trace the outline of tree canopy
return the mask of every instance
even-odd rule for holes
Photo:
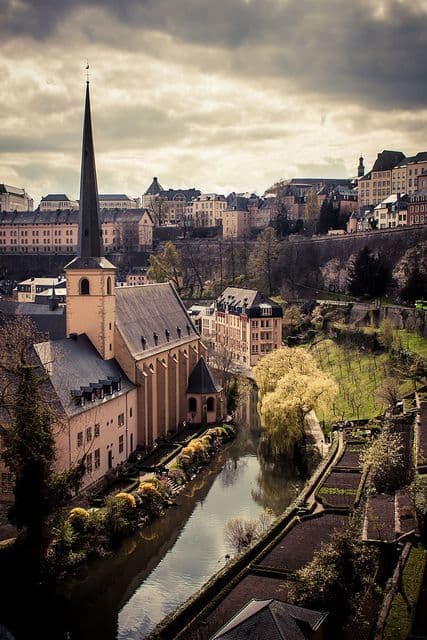
[[[262,425],[270,441],[272,450],[277,453],[288,452],[292,446],[303,438],[304,434],[305,417],[312,410],[322,411],[331,403],[338,392],[338,388],[335,381],[319,369],[314,359],[306,350],[299,348],[290,349],[286,347],[275,351],[261,358],[252,371],[259,390],[259,404]]]
[[[391,278],[391,270],[389,265],[380,252],[372,254],[368,247],[364,247],[357,255],[353,263],[349,266],[348,275],[348,289],[351,295],[360,296],[365,295],[371,298],[381,296],[385,293],[390,282]]]
[[[182,269],[181,256],[173,243],[168,240],[165,245],[162,253],[158,254],[159,255],[152,254],[149,259],[149,269],[147,273],[148,277],[156,282],[166,282],[171,281],[180,294],[182,287]]]
[[[269,227],[258,236],[255,247],[249,257],[249,273],[258,288],[269,296],[273,294],[276,286],[275,270],[277,261],[279,254],[279,243],[273,228]]]

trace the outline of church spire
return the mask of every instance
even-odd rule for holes
[[[79,217],[78,240],[78,257],[88,257],[97,258],[103,255],[100,229],[98,195],[94,148],[90,105],[89,84],[89,80],[86,81],[86,95],[83,132],[83,137],[81,171],[80,198]]]

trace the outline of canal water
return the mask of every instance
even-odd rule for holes
[[[143,638],[166,616],[198,589],[226,563],[226,555],[232,553],[224,537],[224,527],[231,517],[255,518],[266,508],[277,514],[281,513],[295,497],[304,480],[292,460],[268,461],[259,453],[259,432],[253,398],[248,397],[239,412],[241,424],[237,439],[226,446],[204,471],[177,496],[177,506],[171,507],[163,517],[124,543],[123,547],[112,557],[98,561],[81,570],[75,578],[58,587],[50,602],[55,609],[43,614],[44,603],[38,613],[44,622],[32,621],[31,629],[35,633],[37,624],[43,624],[44,637],[55,637],[76,640],[92,640],[99,638],[106,640]],[[17,639],[30,637],[25,619],[21,619],[13,630]]]

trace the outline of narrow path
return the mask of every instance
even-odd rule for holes
[[[308,442],[314,446],[319,452],[323,458],[328,454],[329,446],[325,440],[324,434],[314,410],[312,410],[307,414],[305,419],[306,431],[306,435]]]

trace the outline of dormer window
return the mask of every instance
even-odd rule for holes
[[[141,344],[144,351],[145,351],[146,347],[146,338],[143,336],[141,336]]]
[[[158,335],[157,333],[153,333],[153,337],[155,346],[159,345],[158,344]]]
[[[190,335],[191,329],[190,325],[188,323],[186,326],[188,335]]]
[[[177,327],[177,333],[179,340],[181,337],[181,329],[178,325]]]
[[[168,343],[170,340],[170,333],[168,329],[165,330],[165,336]]]

